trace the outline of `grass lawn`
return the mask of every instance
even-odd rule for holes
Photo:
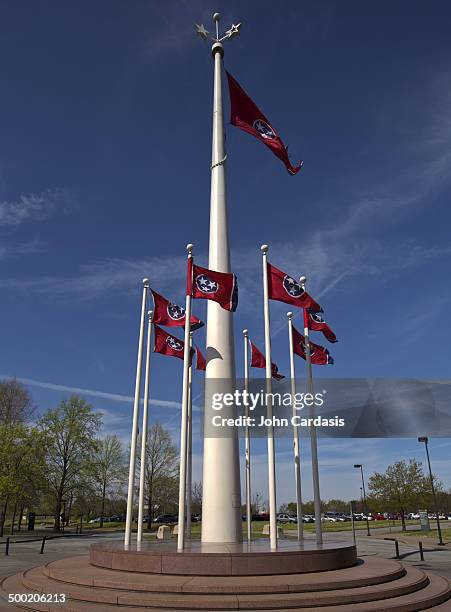
[[[339,532],[352,530],[351,521],[342,523],[335,523],[329,522],[323,523],[323,532]],[[384,527],[395,526],[401,526],[401,521],[376,521],[370,522],[370,530],[377,529]],[[262,535],[263,527],[268,521],[254,521],[252,524],[252,533],[253,537],[269,537]],[[297,528],[296,524],[291,523],[280,525],[287,535],[295,535]],[[201,523],[192,523],[191,533],[194,539],[200,538],[201,528]],[[304,523],[304,533],[315,533],[315,523]],[[355,530],[366,530],[366,522],[362,521],[355,521]],[[243,535],[247,533],[246,523],[243,521]],[[418,521],[406,521],[406,524],[418,524]],[[147,537],[150,538],[154,536],[151,536],[147,533]]]
[[[438,533],[436,525],[432,525],[431,521],[431,527],[430,531],[421,531],[420,528],[414,530],[410,530],[406,532],[402,532],[402,537],[417,537],[438,539]],[[440,526],[441,528],[442,538],[445,543],[451,543],[451,526],[443,526],[442,522]]]
[[[102,528],[99,527],[99,523],[91,523],[83,522],[83,532],[102,531],[116,531],[120,532],[125,530],[125,522],[105,522]],[[323,532],[336,532],[351,531],[351,521],[347,522],[324,522],[322,525]],[[434,534],[434,526],[431,521],[431,532],[421,532],[419,526],[419,520],[406,520],[406,525],[416,525],[419,529],[412,531],[402,532],[402,536],[411,536],[418,537],[419,535],[436,537]],[[392,521],[385,520],[383,521],[370,521],[370,529],[372,532],[381,528],[398,527],[402,524],[400,520]],[[261,534],[264,526],[269,521],[254,521],[252,524],[252,531],[253,537],[268,537]],[[36,529],[53,527],[53,518],[48,518],[44,520],[40,519],[36,521]],[[292,523],[280,525],[286,534],[294,536],[297,529],[297,525]],[[194,539],[200,539],[201,527],[201,523],[192,523],[192,535]],[[442,527],[443,537],[445,540],[451,541],[451,525]],[[149,533],[144,525],[143,536],[150,539],[154,537],[159,525],[154,525],[152,531]],[[315,531],[315,523],[303,523],[304,532],[313,534]],[[355,527],[356,531],[361,531],[366,530],[366,521],[355,521]],[[5,536],[9,534],[10,521],[6,521],[5,528]],[[71,523],[68,529],[73,532],[79,523]],[[242,522],[244,536],[247,531],[246,523]],[[21,533],[26,531],[26,523],[23,523]],[[136,531],[136,523],[132,526]],[[17,533],[17,526],[14,532]]]

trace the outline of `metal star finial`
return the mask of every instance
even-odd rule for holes
[[[205,40],[208,38],[209,34],[209,33],[205,28],[203,24],[195,24],[196,33],[202,38]]]
[[[239,24],[232,24],[231,28],[227,31],[225,35],[229,38],[231,38],[239,35],[240,31],[239,30],[241,26],[241,23],[237,23]]]
[[[195,28],[196,32],[202,39],[206,40],[209,38],[216,43],[224,41],[226,39],[230,39],[235,37],[239,35],[241,26],[241,22],[237,24],[233,24],[225,33],[221,38],[219,35],[219,24],[220,16],[218,12],[213,15],[213,19],[216,31],[216,36],[210,35],[209,31],[205,28],[203,24],[195,24]]]

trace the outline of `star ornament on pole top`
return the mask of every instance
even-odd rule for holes
[[[242,23],[232,24],[230,28],[220,38],[219,31],[219,24],[220,16],[218,12],[213,15],[213,20],[215,23],[216,32],[216,36],[210,35],[210,33],[203,24],[195,24],[195,28],[196,32],[202,39],[206,40],[209,38],[216,43],[224,41],[224,40],[233,38],[239,35]]]

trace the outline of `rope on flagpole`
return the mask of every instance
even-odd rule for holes
[[[227,158],[227,154],[225,154],[224,158],[220,161],[212,165],[210,169],[212,170],[216,167],[224,164]]]

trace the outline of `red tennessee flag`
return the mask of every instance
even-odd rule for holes
[[[314,312],[322,312],[322,308],[302,287],[297,281],[280,270],[268,262],[267,265],[269,299],[280,301],[302,308],[306,308]]]
[[[272,151],[284,164],[290,174],[295,175],[300,169],[303,163],[302,161],[296,166],[292,166],[288,157],[288,151],[275,129],[271,124],[266,117],[233,77],[227,72],[231,104],[231,124],[249,133],[257,138],[272,150]]]
[[[323,319],[320,314],[314,312],[308,311],[308,329],[315,331],[321,331],[326,338],[329,342],[334,343],[338,341],[335,334],[329,326]]]
[[[206,362],[205,358],[202,354],[198,347],[196,347],[196,369],[198,370],[205,371],[206,369]]]
[[[207,299],[215,301],[223,308],[233,312],[236,310],[238,302],[238,289],[236,276],[232,273],[225,273],[213,271],[193,264],[192,258],[188,258],[188,279],[187,294],[195,298]]]
[[[170,356],[178,357],[183,360],[184,356],[184,341],[168,333],[157,325],[154,325],[155,338],[154,343],[154,352]]]
[[[311,363],[317,365],[326,365],[333,364],[334,362],[327,349],[310,341],[309,343],[310,347],[310,353]],[[293,348],[294,352],[305,360],[306,359],[305,348],[305,337],[293,327]]]
[[[250,341],[251,347],[251,367],[260,368],[266,368],[266,361],[265,357],[257,347]],[[282,380],[280,379],[286,378],[278,372],[278,367],[275,363],[271,363],[271,373],[273,378],[277,380]]]
[[[177,326],[185,326],[185,309],[171,302],[159,294],[155,291],[151,289],[154,305],[153,322],[159,324],[170,327]],[[205,324],[195,316],[191,314],[191,325],[190,330],[197,330]]]

